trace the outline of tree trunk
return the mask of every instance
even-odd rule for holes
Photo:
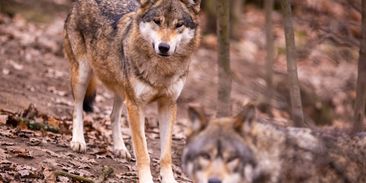
[[[230,1],[222,0],[216,0],[217,14],[217,32],[219,45],[218,46],[218,92],[217,115],[218,117],[223,116],[231,116],[231,100],[230,102],[231,94],[232,80],[231,76],[230,61],[230,19]]]
[[[360,46],[358,70],[357,91],[355,104],[354,119],[353,132],[358,132],[363,130],[364,128],[363,122],[365,113],[366,93],[366,0],[362,0],[362,22],[361,24],[362,38]]]
[[[231,39],[236,40],[240,39],[242,32],[242,30],[240,30],[240,19],[241,19],[243,15],[242,11],[243,5],[245,1],[243,0],[230,0],[231,4],[231,10],[232,10],[230,14],[231,18],[231,30],[230,35],[231,33]]]
[[[266,48],[267,52],[266,59],[267,63],[266,64],[266,79],[267,89],[265,95],[265,111],[268,113],[272,112],[271,111],[271,104],[273,92],[273,65],[274,49],[274,45],[272,27],[273,22],[272,19],[273,4],[273,0],[265,0],[265,13],[266,25],[265,29],[266,33]]]
[[[292,17],[291,6],[289,0],[281,0],[281,5],[284,16],[284,26],[286,43],[287,65],[288,74],[289,80],[290,95],[291,103],[291,117],[294,122],[295,126],[300,127],[304,127],[305,125],[303,111],[300,91],[297,71],[296,52],[293,26],[292,21]]]
[[[230,6],[230,18],[230,38],[233,40],[237,40],[241,37],[242,31],[240,28],[240,24],[241,22],[240,20],[243,16],[243,5],[245,2],[245,0],[229,0]],[[203,30],[204,34],[208,34],[217,32],[217,21],[216,23],[217,15],[217,10],[216,6],[217,1],[213,0],[205,0],[207,1],[203,1],[203,8],[206,14],[207,18],[206,26]]]
[[[217,19],[216,13],[217,15],[216,8],[216,0],[204,0],[206,1],[202,1],[202,5],[205,13],[206,15],[206,25],[204,29],[203,30],[204,34],[207,34],[214,33],[218,30],[216,30],[217,24],[216,18]]]

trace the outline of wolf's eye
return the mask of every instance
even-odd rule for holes
[[[178,22],[176,25],[176,28],[179,28],[183,26],[183,23],[182,22]]]
[[[210,160],[211,158],[209,154],[207,153],[202,153],[201,152],[200,157],[206,160]]]
[[[233,162],[240,159],[239,158],[238,156],[232,156],[230,157],[225,161],[228,163]]]
[[[229,169],[230,170],[236,172],[238,171],[238,167],[240,162],[240,160],[238,156],[235,156],[231,157],[226,160],[227,166]]]
[[[156,18],[156,19],[153,20],[156,25],[160,26],[161,24],[161,20]]]

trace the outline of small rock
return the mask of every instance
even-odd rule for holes
[[[26,177],[30,175],[31,174],[30,171],[25,169],[26,170],[19,170],[18,173],[19,173],[21,177]]]
[[[10,74],[10,70],[5,68],[3,68],[2,71],[3,75],[9,75]]]

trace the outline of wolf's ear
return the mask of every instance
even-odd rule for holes
[[[141,4],[139,5],[143,5],[151,1],[149,0],[139,0],[137,1]]]
[[[150,3],[153,3],[158,0],[138,0],[138,1],[142,7],[143,6],[146,5]]]
[[[194,106],[190,105],[188,109],[188,112],[189,118],[191,122],[191,133],[195,133],[204,130],[208,123],[208,121],[204,112],[203,108],[200,106]]]
[[[242,133],[244,124],[252,125],[250,124],[252,124],[255,117],[256,112],[255,105],[251,104],[248,104],[243,107],[243,108],[235,117],[234,125],[234,129],[240,133]]]
[[[201,0],[180,0],[187,5],[187,7],[192,9],[195,14],[198,14],[200,11]]]

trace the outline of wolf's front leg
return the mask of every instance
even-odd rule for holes
[[[131,159],[131,156],[126,147],[122,136],[120,121],[122,109],[123,102],[121,98],[117,95],[115,95],[114,100],[113,109],[111,114],[112,128],[113,146],[113,150],[115,155],[122,158]]]
[[[138,172],[139,183],[153,183],[153,181],[150,169],[150,158],[148,152],[146,140],[145,135],[145,121],[143,113],[141,107],[131,102],[127,101],[126,103],[128,115],[129,125],[131,130],[132,138],[134,152],[136,159],[136,161]]]
[[[160,143],[161,148],[160,163],[160,174],[162,179],[162,183],[177,183],[174,177],[172,167],[172,158],[171,154],[172,154],[171,150],[172,144],[172,136],[173,126],[176,120],[176,113],[177,109],[175,101],[171,101],[161,100],[158,107],[159,113],[160,138],[161,142]]]

